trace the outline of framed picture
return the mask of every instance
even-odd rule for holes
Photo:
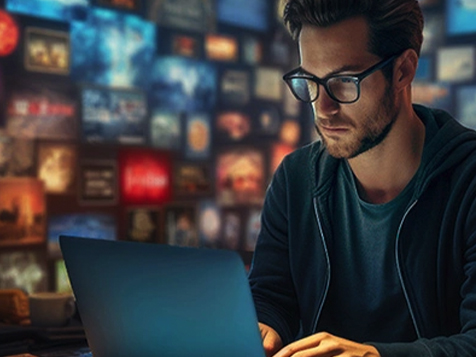
[[[221,212],[218,206],[215,201],[211,200],[201,200],[198,205],[198,229],[200,246],[204,247],[213,248],[218,248],[222,247],[221,234],[221,227],[222,221]]]
[[[116,219],[114,214],[99,212],[92,212],[88,213],[79,213],[59,214],[51,215],[48,220],[48,252],[51,257],[61,257],[61,253],[59,245],[59,235],[65,235],[76,236],[86,238],[112,240],[116,240],[117,236]]]
[[[21,249],[0,251],[0,289],[20,289],[24,291],[28,294],[41,291],[47,291],[48,287],[48,274],[45,254],[43,249]]]
[[[474,20],[476,16],[476,8],[473,1],[469,0],[446,0],[446,11],[447,33],[450,35],[461,35],[476,34],[476,23]]]
[[[438,56],[437,77],[439,81],[446,82],[461,82],[473,80],[475,76],[475,48],[472,46],[460,46],[458,47],[450,47],[440,48],[438,51]]]
[[[301,140],[301,122],[296,119],[287,118],[283,121],[279,133],[279,140],[284,143],[288,145],[296,147]]]
[[[157,205],[167,203],[172,197],[172,165],[170,155],[167,153],[145,148],[143,149],[123,149],[119,151],[119,189],[122,203],[134,205]]]
[[[61,21],[68,22],[72,20],[84,20],[87,15],[87,9],[89,5],[89,0],[71,0],[67,1],[61,0],[31,0],[27,1],[19,0],[5,0],[6,9],[11,12],[40,17]]]
[[[126,239],[130,241],[149,243],[155,243],[159,242],[159,237],[161,218],[159,209],[148,207],[135,207],[127,210],[127,224]]]
[[[253,129],[253,133],[258,136],[271,137],[276,137],[280,131],[282,120],[282,115],[279,108],[277,104],[275,104],[264,102],[255,102],[252,111],[254,127]]]
[[[159,108],[176,112],[207,112],[211,111],[215,108],[217,75],[215,66],[209,62],[195,60],[178,56],[176,57],[160,57],[156,58],[152,69],[149,69],[149,73],[151,84],[149,92],[150,96],[150,104],[152,108]]]
[[[82,205],[114,205],[117,201],[117,165],[115,161],[111,160],[81,160],[79,166],[79,176],[80,180],[79,191],[79,200]]]
[[[69,34],[66,32],[49,30],[40,28],[28,27],[25,34],[25,68],[30,71],[67,75],[70,73],[70,47]]]
[[[75,21],[71,23],[70,35],[71,43],[71,50],[74,55],[71,59],[71,76],[74,81],[88,83],[110,87],[138,88],[143,89],[148,88],[150,77],[150,70],[156,51],[156,29],[155,24],[144,20],[140,16],[103,8],[91,7],[88,12],[87,21]]]
[[[266,169],[264,155],[262,151],[253,147],[233,147],[221,150],[217,155],[216,160],[216,180],[217,202],[224,206],[232,206],[240,204],[261,204],[264,197],[265,173]]]
[[[63,82],[36,81],[20,80],[15,80],[10,85],[10,93],[7,99],[6,122],[6,130],[9,136],[30,139],[75,140],[77,136],[77,102],[74,88],[71,83]]]
[[[265,32],[269,30],[272,10],[271,7],[272,2],[265,0],[217,0],[217,20],[225,24],[261,32]]]
[[[222,142],[226,143],[235,142],[239,142],[249,138],[251,133],[252,125],[250,116],[244,111],[239,111],[230,110],[219,112],[216,116],[216,136],[217,142]]]
[[[254,93],[257,98],[265,100],[278,101],[282,99],[283,95],[283,91],[282,70],[277,68],[265,67],[257,67],[255,70],[255,78]]]
[[[36,154],[35,156],[36,146],[33,140],[12,137],[8,135],[2,134],[0,137],[0,150],[1,162],[0,166],[1,170],[1,176],[6,177],[35,177],[35,170]]]
[[[211,120],[210,115],[203,113],[189,113],[186,117],[186,137],[185,156],[190,159],[205,159],[210,156],[211,148]]]
[[[174,34],[172,37],[172,50],[168,53],[172,52],[175,55],[193,58],[199,58],[201,55],[201,51],[200,47],[202,43],[196,36],[187,35],[183,34]]]
[[[110,143],[131,144],[135,145],[147,143],[147,99],[145,93],[139,90],[128,90],[93,87],[83,87],[81,94],[82,120],[82,140],[89,143]]]
[[[153,147],[172,150],[177,150],[182,148],[182,125],[183,115],[178,112],[174,112],[169,110],[157,109],[153,108],[151,111],[150,122],[150,142]]]
[[[208,195],[212,193],[212,178],[211,167],[209,164],[205,163],[177,162],[174,168],[174,177],[173,184],[175,196],[197,196]]]
[[[45,242],[46,232],[46,207],[44,189],[42,181],[32,178],[0,178],[0,246],[13,246],[41,244]]]
[[[220,86],[220,102],[225,105],[242,106],[248,104],[250,100],[250,95],[251,75],[248,69],[234,68],[230,68],[228,67],[221,70],[219,88]]]
[[[205,35],[205,51],[206,55],[209,60],[224,61],[236,62],[239,58],[239,49],[238,40],[234,37],[228,35],[210,34]]]
[[[161,26],[201,33],[212,32],[216,31],[215,0],[149,0],[147,11],[148,19],[157,23]]]
[[[258,37],[249,35],[245,36],[241,40],[241,60],[245,63],[253,66],[258,65],[262,62],[264,50],[263,49],[263,44]]]
[[[199,243],[197,225],[196,210],[195,206],[185,204],[181,205],[169,206],[165,208],[165,236],[167,244],[179,246],[198,247]]]
[[[242,227],[244,226],[244,221],[242,213],[240,210],[230,208],[222,209],[222,245],[224,249],[238,250],[241,246],[242,242],[242,237],[245,231]]]
[[[62,142],[41,142],[38,146],[37,171],[37,178],[43,181],[45,188],[45,192],[49,194],[75,194],[77,186],[76,178],[77,156],[77,149],[76,145]]]
[[[251,208],[248,213],[247,217],[246,228],[245,244],[244,249],[246,251],[254,251],[256,244],[261,228],[261,209],[255,208]]]

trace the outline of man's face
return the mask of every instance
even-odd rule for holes
[[[349,104],[340,104],[329,97],[324,88],[320,86],[318,99],[312,103],[315,119],[315,125],[318,132],[331,155],[338,158],[352,158],[380,144],[386,137],[398,115],[395,99],[391,86],[385,78],[381,69],[362,80],[360,84],[360,98],[357,102]],[[304,26],[300,34],[299,43],[302,68],[307,71],[321,78],[334,74],[357,74],[367,69],[382,60],[382,59],[368,51],[368,26],[364,18],[352,18],[327,28],[320,28],[313,26]]]

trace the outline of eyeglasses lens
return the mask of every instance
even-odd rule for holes
[[[305,102],[312,102],[317,98],[319,89],[317,84],[312,81],[302,78],[292,78],[288,80],[288,83],[297,98]]]
[[[330,78],[327,83],[328,89],[331,93],[334,99],[344,103],[355,101],[358,97],[358,85],[352,77],[337,77],[335,78]],[[305,102],[311,102],[317,99],[319,92],[319,87],[316,82],[303,78],[290,78],[288,83],[297,98]]]

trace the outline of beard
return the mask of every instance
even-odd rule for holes
[[[328,138],[320,131],[319,126],[315,124],[316,130],[330,155],[336,158],[352,159],[365,152],[379,145],[387,136],[391,130],[395,122],[398,115],[393,93],[390,86],[387,86],[383,97],[374,113],[367,113],[364,118],[353,123],[336,117],[327,121],[334,122],[345,123],[351,126],[353,132],[350,138],[345,137],[336,139]]]

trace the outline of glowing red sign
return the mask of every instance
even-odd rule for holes
[[[18,27],[16,23],[13,19],[6,11],[0,10],[0,56],[6,56],[12,53],[16,48],[18,44],[20,35]]]
[[[124,203],[135,204],[161,204],[170,200],[172,183],[171,174],[171,164],[170,159],[167,154],[152,150],[138,150],[130,149],[130,150],[121,150],[119,160],[119,169],[121,198]]]

